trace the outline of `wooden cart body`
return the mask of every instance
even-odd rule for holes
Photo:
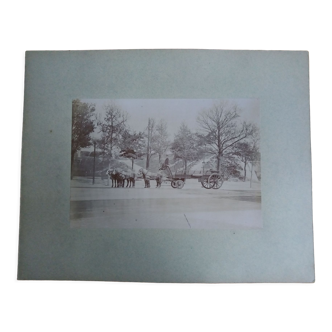
[[[212,170],[208,170],[202,174],[197,174],[175,173],[173,174],[169,166],[164,164],[160,169],[166,173],[167,177],[164,181],[170,181],[172,188],[178,189],[182,189],[185,183],[186,179],[191,179],[195,178],[200,182],[205,189],[219,189],[222,185],[224,180],[222,175],[220,172]]]

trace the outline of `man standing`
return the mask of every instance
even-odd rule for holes
[[[163,175],[162,171],[158,171],[156,179],[157,185],[156,187],[159,188],[161,188],[162,181],[163,179]]]
[[[146,180],[145,175],[142,171],[142,175],[144,182],[144,188],[146,188]]]
[[[143,173],[143,175],[145,178],[145,188],[150,188],[150,176],[148,171],[145,175]]]

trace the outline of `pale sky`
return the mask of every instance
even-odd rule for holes
[[[102,99],[81,99],[82,102],[92,103],[96,105],[96,111],[103,118],[105,114],[104,106],[110,103],[114,103],[129,115],[128,120],[128,124],[131,130],[137,131],[144,131],[147,126],[149,117],[155,119],[157,124],[163,118],[167,123],[168,132],[172,141],[182,122],[185,122],[192,131],[196,131],[198,127],[196,120],[200,111],[208,109],[222,100],[202,99],[116,99],[112,100]],[[239,121],[244,121],[253,123],[260,127],[259,112],[259,99],[226,99],[231,103],[237,104],[241,110],[239,113],[240,116]]]

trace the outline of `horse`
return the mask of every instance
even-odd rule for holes
[[[106,172],[110,177],[110,178],[112,181],[112,189],[113,187],[117,188],[120,187],[124,187],[124,180],[125,178],[123,174],[116,169],[110,169]]]
[[[158,173],[153,173],[143,168],[140,168],[138,172],[138,174],[142,174],[145,183],[145,187],[143,188],[150,188],[150,180],[155,179],[157,184],[156,188],[160,188],[163,178],[163,174],[159,169]]]
[[[108,169],[106,173],[110,178],[112,182],[112,187],[117,187],[117,183],[116,170],[114,169],[110,169],[112,168]]]
[[[124,171],[121,173],[125,176],[125,180],[127,180],[127,183],[126,188],[129,187],[135,187],[136,174],[135,172],[131,170],[126,170],[128,171]]]

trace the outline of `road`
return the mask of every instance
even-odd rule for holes
[[[222,188],[218,190],[208,190],[201,187],[197,180],[187,180],[183,189],[174,189],[164,183],[160,189],[153,188],[155,185],[153,181],[150,189],[145,189],[142,182],[137,182],[135,188],[112,188],[101,185],[81,182],[72,182],[71,193],[71,227],[98,228],[123,228],[130,229],[134,228],[175,229],[239,229],[262,228],[261,205],[261,195],[259,189],[252,189],[241,184],[237,185],[225,182]]]

